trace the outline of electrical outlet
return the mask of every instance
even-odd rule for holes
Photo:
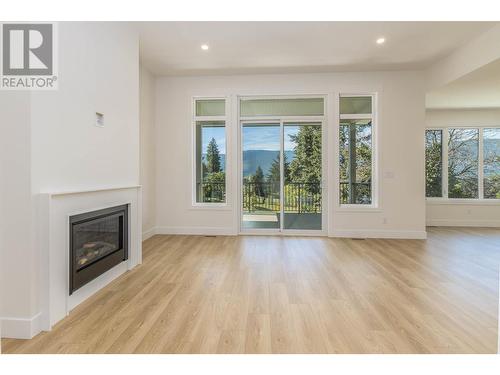
[[[383,219],[383,224],[387,224],[388,222],[387,218],[385,216]]]

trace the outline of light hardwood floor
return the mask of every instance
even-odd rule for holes
[[[8,353],[495,353],[497,349],[498,276],[500,256],[500,229],[429,228],[429,240],[360,240],[302,237],[276,237],[244,236],[236,237],[156,236],[144,242],[144,263],[124,275],[79,306],[50,332],[41,333],[32,340],[3,340],[3,352]]]

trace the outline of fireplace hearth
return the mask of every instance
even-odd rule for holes
[[[70,280],[69,294],[70,294],[118,264],[128,259],[128,205],[122,205],[76,215],[70,217],[70,268],[69,272]]]

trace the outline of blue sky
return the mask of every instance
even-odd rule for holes
[[[498,129],[491,129],[485,128],[483,132],[485,138],[490,139],[500,139],[500,130]]]
[[[207,148],[208,144],[213,137],[215,139],[218,146],[219,152],[222,154],[226,154],[225,129],[222,127],[202,127],[202,153],[206,153]]]
[[[275,151],[279,150],[280,144],[280,131],[279,126],[260,126],[258,127],[243,127],[243,150],[271,150]],[[202,152],[206,153],[207,147],[212,138],[216,140],[220,154],[226,154],[225,133],[225,129],[221,127],[204,127],[202,130]],[[294,144],[290,141],[289,136],[298,132],[299,126],[285,126],[285,151],[293,150]]]
[[[256,127],[247,126],[243,128],[243,150],[265,150],[278,151],[280,147],[280,130],[279,126],[254,126]],[[285,151],[293,150],[294,144],[289,140],[289,135],[298,133],[298,126],[287,126],[285,129],[285,146],[284,144]]]

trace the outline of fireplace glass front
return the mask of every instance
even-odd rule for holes
[[[128,237],[127,233],[128,223],[128,205],[124,205],[72,216],[70,220],[70,294],[77,289],[94,279],[114,266],[128,258]]]

